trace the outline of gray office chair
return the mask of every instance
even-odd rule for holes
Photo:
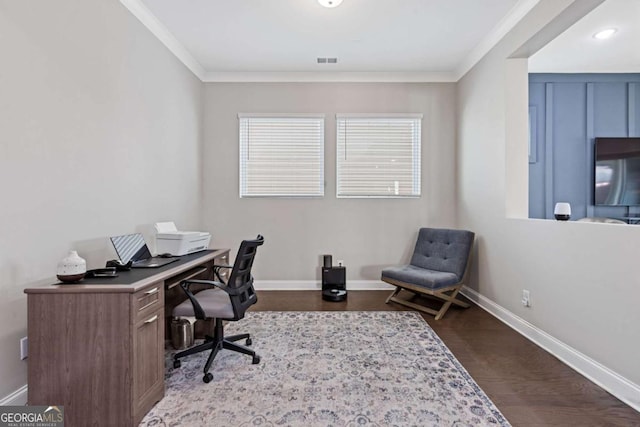
[[[471,254],[475,235],[472,231],[428,228],[422,228],[419,232],[413,255],[409,265],[386,268],[381,272],[381,280],[397,287],[387,299],[385,303],[394,302],[434,315],[436,320],[441,319],[452,304],[462,307],[467,308],[468,304],[455,298],[469,276]],[[429,296],[443,301],[443,305],[437,311],[397,297],[401,290],[405,290],[417,295]]]
[[[173,313],[174,317],[188,316],[198,319],[214,319],[214,335],[206,337],[205,342],[175,354],[174,359],[174,369],[181,366],[180,358],[203,351],[212,350],[205,364],[203,382],[208,383],[214,378],[209,371],[212,363],[218,352],[223,349],[227,349],[252,356],[252,364],[260,363],[260,358],[252,349],[234,343],[245,338],[247,345],[251,345],[251,339],[249,334],[242,334],[224,337],[223,321],[236,321],[243,318],[247,309],[257,302],[257,296],[253,287],[253,278],[251,274],[251,270],[258,246],[264,244],[264,238],[259,234],[255,240],[244,240],[240,246],[227,284],[220,278],[219,269],[232,267],[228,266],[214,266],[214,272],[219,281],[193,280],[185,280],[180,284],[189,299],[174,308]],[[213,289],[205,289],[195,294],[189,289],[192,284],[209,285]]]

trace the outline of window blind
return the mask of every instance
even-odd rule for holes
[[[265,116],[239,115],[240,159],[240,197],[277,197],[324,196],[324,116]]]
[[[422,115],[413,114],[409,115],[391,116],[337,115],[337,197],[419,197],[421,193],[421,125]]]

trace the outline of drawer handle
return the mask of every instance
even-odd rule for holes
[[[146,324],[152,323],[156,321],[158,317],[158,315],[154,315],[154,316],[144,322]]]
[[[145,292],[146,295],[150,295],[158,292],[160,288],[156,287],[150,290]]]

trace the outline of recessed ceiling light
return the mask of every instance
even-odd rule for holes
[[[602,40],[607,39],[614,35],[617,31],[617,29],[615,28],[609,28],[598,32],[593,35],[594,38]]]
[[[344,0],[318,0],[319,3],[323,6],[329,8],[333,8],[339,6],[342,2]]]

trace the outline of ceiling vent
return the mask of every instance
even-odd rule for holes
[[[337,62],[337,58],[330,58],[318,57],[317,59],[317,63],[320,64],[325,64],[327,63],[332,64],[336,64]]]

